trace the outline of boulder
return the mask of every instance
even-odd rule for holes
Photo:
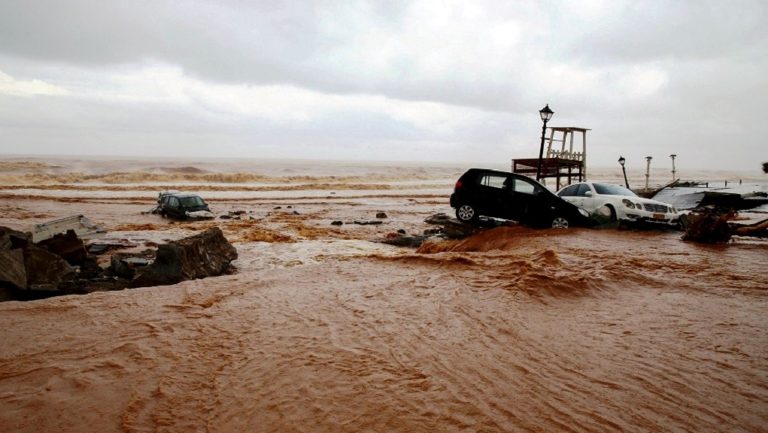
[[[53,253],[65,259],[70,265],[81,265],[87,257],[87,252],[83,242],[73,230],[69,230],[64,234],[59,234],[55,235],[51,238],[38,242],[37,245],[44,248]]]
[[[388,218],[387,214],[385,212],[381,212],[381,211],[376,213],[376,218],[380,219],[384,219]]]
[[[11,250],[0,250],[0,286],[9,286],[13,288],[26,289],[27,285],[27,278],[23,250],[21,249],[15,249]]]
[[[131,287],[140,287],[175,284],[182,281],[220,275],[228,269],[231,262],[237,258],[237,251],[226,239],[218,226],[196,235],[159,246],[155,260],[152,264],[139,271],[131,283]]]
[[[23,250],[27,281],[27,288],[31,290],[53,291],[57,290],[59,285],[63,281],[74,278],[75,274],[74,268],[67,263],[63,258],[43,248],[30,244]]]

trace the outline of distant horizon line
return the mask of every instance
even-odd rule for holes
[[[442,167],[448,166],[458,168],[467,167],[503,167],[503,163],[487,161],[443,160],[402,160],[325,158],[321,157],[310,158],[306,157],[267,157],[245,156],[241,157],[233,156],[226,157],[218,156],[152,156],[109,154],[92,154],[88,155],[74,154],[42,154],[0,153],[0,160],[44,159],[48,158],[64,160],[82,160],[99,161],[104,160],[143,161],[157,160],[162,161],[192,162],[205,160],[221,162],[266,161],[293,162],[297,163],[306,162],[315,162],[319,161],[331,163],[366,163],[376,165],[393,165],[404,164],[412,166],[418,165]],[[738,168],[734,169],[725,169],[678,167],[678,171],[702,171],[715,172],[750,173],[755,172],[763,174],[761,163],[756,165],[755,169]],[[595,169],[613,169],[614,165],[593,165],[588,168]],[[652,172],[668,168],[667,167],[651,167]],[[510,157],[509,161],[510,165],[514,158]]]

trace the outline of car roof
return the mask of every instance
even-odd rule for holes
[[[162,196],[167,197],[187,198],[190,197],[201,197],[197,194],[187,193],[168,193],[170,194],[165,194]]]
[[[478,168],[470,168],[463,174],[466,175],[472,173],[478,173],[482,172],[483,173],[494,174],[502,176],[511,176],[535,181],[535,179],[525,175],[499,170],[494,169]]]

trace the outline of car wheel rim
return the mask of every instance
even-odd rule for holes
[[[552,228],[568,228],[569,225],[568,220],[562,217],[556,217],[552,222]]]
[[[459,208],[458,213],[460,215],[458,215],[461,220],[466,221],[471,220],[474,216],[475,212],[473,208],[468,205],[464,205]]]

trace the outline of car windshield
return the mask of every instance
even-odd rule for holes
[[[201,198],[197,196],[192,196],[190,197],[181,197],[180,200],[182,204],[182,206],[187,207],[194,207],[201,206],[205,205],[205,203],[202,198]]]
[[[636,196],[636,194],[627,188],[616,185],[608,184],[595,183],[593,185],[595,190],[597,194],[606,195],[633,196]]]

